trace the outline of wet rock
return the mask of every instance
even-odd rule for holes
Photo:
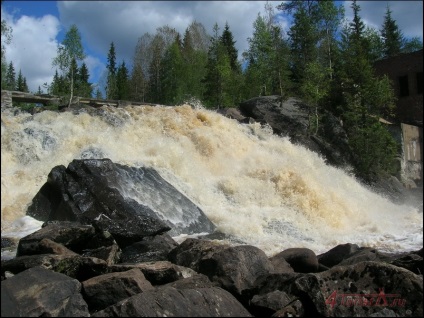
[[[141,270],[139,269],[132,269],[127,271],[121,272],[110,273],[94,277],[82,282],[83,292],[84,297],[89,307],[90,311],[95,311],[103,309],[120,301],[134,295],[145,291],[155,289],[148,280],[146,280]]]
[[[222,316],[231,317],[253,317],[231,294],[224,290],[216,287],[192,289],[177,289],[169,287],[144,292],[126,299],[101,311],[94,313],[92,317],[140,316],[155,317],[171,316],[200,317],[218,317]]]
[[[34,267],[18,274],[1,282],[1,317],[38,317],[42,316],[51,317],[89,317],[88,307],[81,294],[81,284],[76,280],[55,272],[39,267]]]
[[[317,256],[315,254],[312,250],[305,248],[291,248],[283,251],[277,254],[270,259],[272,263],[281,264],[283,263],[282,259],[284,259],[291,267],[295,272],[306,273],[317,272],[319,267]]]

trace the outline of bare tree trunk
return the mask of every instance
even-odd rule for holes
[[[317,135],[318,131],[319,120],[318,115],[318,104],[315,104],[315,110],[316,122],[316,126],[315,135]],[[317,88],[317,96],[318,94],[318,86]]]
[[[283,94],[282,83],[281,76],[281,72],[279,69],[279,80],[280,92],[281,98],[280,105],[281,109],[283,105]]]
[[[70,106],[72,101],[73,95],[73,71],[71,68],[71,90],[70,99],[68,105],[68,109]]]
[[[316,123],[316,128],[315,135],[317,135],[318,131],[318,126],[319,122],[317,121],[319,121],[318,116],[318,108],[316,105],[315,109]]]

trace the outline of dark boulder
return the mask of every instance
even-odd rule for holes
[[[168,260],[168,255],[171,250],[178,246],[178,245],[168,234],[164,233],[165,234],[158,235],[151,237],[145,237],[140,241],[133,244],[123,249],[121,259],[121,263],[135,263],[157,261],[164,261]]]
[[[203,256],[199,261],[198,269],[199,273],[205,274],[211,281],[218,282],[220,286],[234,295],[241,300],[242,291],[252,287],[258,277],[266,275],[274,270],[271,262],[263,251],[256,247],[248,245],[241,245],[239,246],[231,247]]]
[[[90,317],[87,305],[81,294],[81,284],[76,280],[55,272],[39,267],[34,267],[5,280],[1,282],[1,316],[6,317]]]
[[[108,272],[117,272],[126,271],[132,269],[137,269],[141,270],[147,280],[154,286],[167,284],[183,278],[186,271],[185,269],[172,263],[168,261],[157,261],[155,262],[148,262],[133,264],[116,264],[108,267]]]
[[[69,255],[78,255],[78,254],[70,250],[63,245],[59,243],[57,243],[47,238],[44,238],[39,241],[27,246],[26,250],[21,249],[21,253],[17,256],[28,255],[46,254]],[[31,249],[27,248],[29,247],[33,248]]]
[[[267,294],[259,295],[255,295],[252,299],[250,303],[250,311],[257,317],[266,317],[274,315],[278,312],[278,316],[286,317],[288,316],[292,316],[296,317],[303,316],[304,313],[302,304],[294,295],[289,295],[285,292],[276,290]]]
[[[101,311],[92,314],[92,317],[121,317],[128,316],[161,317],[167,316],[182,317],[253,317],[231,294],[224,290],[218,287],[190,289],[177,289],[170,287],[166,287],[141,293],[126,299]]]
[[[401,255],[397,257],[394,257],[393,260],[389,261],[390,264],[400,267],[404,268],[411,271],[416,274],[421,275],[424,273],[424,267],[422,253],[422,248],[420,251],[412,252]]]
[[[162,178],[155,170],[148,168],[133,168],[113,163],[108,159],[88,159],[84,160],[73,160],[67,167],[59,166],[52,169],[46,182],[34,198],[32,203],[27,210],[27,214],[39,220],[77,221],[83,224],[91,224],[98,230],[110,232],[121,248],[141,240],[145,237],[160,234],[173,229],[170,233],[178,234],[184,231],[189,234],[196,232],[210,232],[214,231],[214,226],[199,208]]]
[[[151,209],[123,196],[119,191],[118,176],[113,163],[109,159],[99,160],[72,160],[67,169],[63,166],[54,167],[48,177],[48,181],[40,190],[27,210],[27,214],[43,221],[53,220],[66,221],[77,221],[83,224],[92,224],[96,229],[110,232],[120,245],[124,245],[135,242],[146,236],[158,234],[171,229],[161,221]]]
[[[121,252],[122,252],[118,245],[115,243],[109,246],[102,246],[94,249],[84,250],[82,254],[80,255],[87,257],[92,257],[104,260],[105,261],[107,265],[112,265],[120,262],[121,256]]]
[[[283,251],[270,258],[271,262],[277,264],[281,264],[283,259],[288,263],[295,272],[304,273],[310,273],[317,272],[319,267],[317,256],[315,254],[312,250],[305,248],[291,248]]]
[[[317,284],[318,288],[315,295],[309,291],[314,290],[310,283],[298,282],[299,289],[304,291],[316,305],[321,298],[317,293],[321,292],[326,304],[326,310],[322,312],[322,306],[316,306],[320,314],[336,317],[378,315],[383,306],[392,309],[399,316],[403,317],[407,316],[422,317],[423,313],[423,280],[422,275],[417,275],[405,269],[381,262],[366,261],[347,266],[336,266],[329,270],[318,274],[308,274],[316,276],[313,285]],[[343,298],[343,294],[348,294],[353,295],[349,304],[346,298]],[[364,295],[367,295],[367,302],[364,302]],[[369,305],[372,297],[372,301],[373,305]],[[402,302],[407,299],[406,305]]]
[[[111,273],[97,276],[82,282],[82,293],[86,301],[91,312],[103,309],[120,301],[134,295],[145,291],[154,289],[150,282],[145,278],[141,270],[135,268],[127,271]]]
[[[320,263],[328,267],[332,267],[338,264],[345,259],[351,256],[351,255],[359,250],[359,246],[355,244],[345,243],[347,244],[340,244],[326,252],[317,256],[319,263]]]
[[[40,254],[40,249],[39,242],[43,239],[48,239],[54,242],[61,244],[72,251],[79,253],[92,238],[95,234],[95,229],[90,225],[83,225],[77,222],[57,222],[53,223],[47,224],[40,229],[20,239],[19,242],[16,256]]]
[[[194,272],[191,276],[183,278],[167,284],[159,286],[156,287],[159,288],[163,288],[172,287],[178,289],[196,289],[200,288],[219,287],[219,285],[217,282],[213,282],[209,280],[209,278],[205,275]]]
[[[168,258],[172,263],[190,268],[195,271],[199,272],[199,262],[203,257],[207,257],[221,250],[225,249],[229,247],[229,245],[217,243],[212,241],[201,239],[188,238],[177,247],[170,251]]]

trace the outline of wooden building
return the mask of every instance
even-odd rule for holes
[[[377,75],[387,75],[391,81],[397,98],[395,113],[395,123],[399,126],[402,136],[403,158],[402,169],[404,179],[409,179],[422,184],[423,173],[422,170],[423,146],[423,49],[414,52],[403,54],[393,57],[380,60],[374,64],[375,71]]]

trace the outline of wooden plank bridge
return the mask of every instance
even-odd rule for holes
[[[60,97],[46,94],[42,94],[38,95],[17,91],[13,91],[1,90],[1,105],[8,104],[10,108],[13,102],[19,102],[41,104],[45,106],[50,105],[67,105],[67,100],[65,103]],[[96,107],[100,107],[104,105],[112,106],[116,107],[120,107],[132,105],[139,106],[143,105],[152,106],[157,106],[157,104],[148,103],[144,102],[137,102],[121,100],[115,100],[97,99],[81,97],[77,96],[73,98],[73,103],[85,104],[91,106]]]

